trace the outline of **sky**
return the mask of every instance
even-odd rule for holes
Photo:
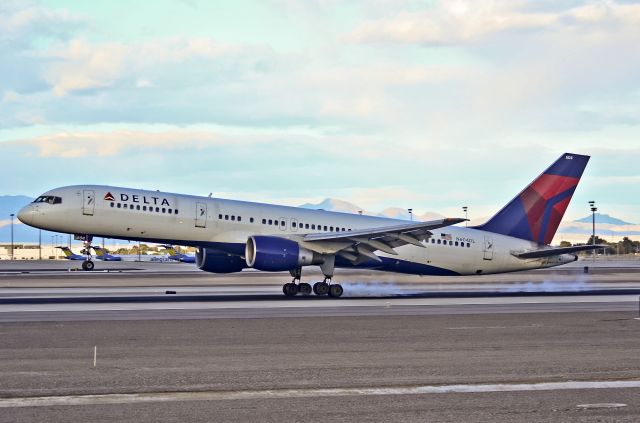
[[[0,194],[33,196],[57,186],[94,183],[295,205],[331,197],[349,201],[371,211],[393,206],[460,217],[462,206],[468,206],[470,217],[491,216],[565,151],[593,156],[566,215],[571,219],[589,215],[588,200],[596,200],[601,211],[632,222],[640,222],[640,3],[625,1],[543,1],[285,0],[237,1],[161,0],[129,2],[105,1],[1,1],[0,10]]]

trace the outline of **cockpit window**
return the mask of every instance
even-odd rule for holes
[[[32,202],[35,203],[43,203],[56,204],[60,204],[62,203],[62,199],[61,197],[53,196],[41,196]]]

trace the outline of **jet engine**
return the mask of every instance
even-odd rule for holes
[[[245,268],[246,266],[245,260],[241,257],[214,250],[212,250],[205,248],[199,248],[196,253],[196,265],[201,270],[214,273],[230,273],[239,272]]]
[[[245,250],[246,264],[250,267],[264,271],[286,271],[294,269],[298,267],[318,264],[322,263],[322,259],[320,255],[300,246],[296,241],[284,238],[271,236],[250,236],[247,241]]]

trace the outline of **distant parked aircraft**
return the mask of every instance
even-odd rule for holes
[[[97,258],[104,261],[122,261],[122,257],[117,255],[113,255],[109,254],[107,250],[102,248],[103,247],[96,246],[92,246],[96,253]]]
[[[181,253],[172,245],[163,245],[163,247],[167,249],[169,254],[168,258],[171,260],[174,260],[186,263],[195,263],[196,259],[195,255],[185,254]]]
[[[62,250],[65,256],[64,258],[70,260],[77,260],[86,261],[88,257],[84,255],[80,255],[73,253],[69,247],[61,246],[59,246],[55,248],[57,248]]]

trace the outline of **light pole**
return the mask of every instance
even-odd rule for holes
[[[589,201],[590,209],[592,212],[592,245],[596,245],[595,234],[595,213],[598,209],[595,205],[595,201]],[[596,251],[594,248],[593,253],[593,258],[595,261],[596,255]]]
[[[13,262],[14,258],[14,235],[13,222],[14,214],[10,214],[11,220],[11,259]]]
[[[42,260],[42,231],[43,230],[39,229],[39,260]]]
[[[468,206],[463,206],[462,209],[465,214],[465,219],[469,218],[468,217]],[[469,222],[465,221],[465,227],[467,227],[467,223]]]
[[[412,217],[413,217],[412,213],[413,209],[412,208],[408,208],[408,212],[410,216],[410,220],[412,221],[413,220]]]

